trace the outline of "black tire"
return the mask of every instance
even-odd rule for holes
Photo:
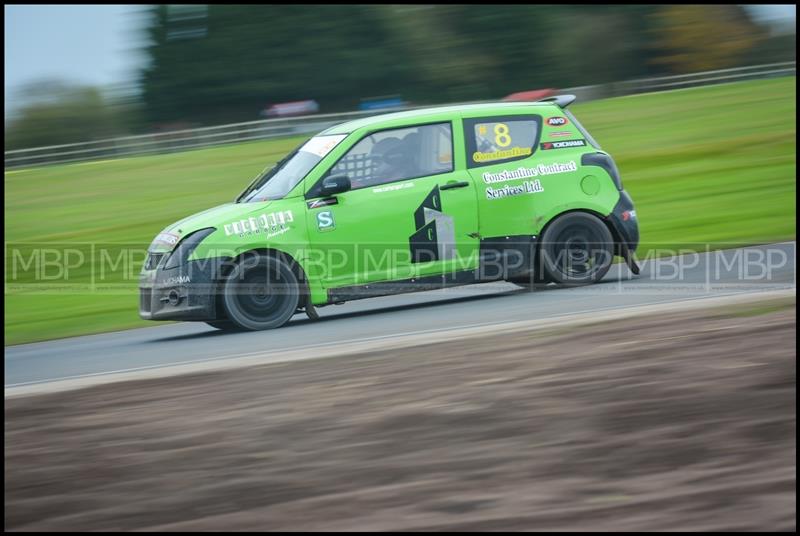
[[[213,321],[205,321],[206,324],[219,330],[226,331],[241,331],[241,328],[229,320],[217,320]]]
[[[546,228],[539,246],[537,271],[541,271],[545,278],[563,286],[577,286],[589,284],[602,280],[612,265],[614,254],[614,242],[612,234],[604,223],[596,216],[583,212],[571,212],[558,217]]]
[[[276,256],[256,254],[243,257],[235,266],[222,285],[222,303],[228,319],[239,328],[247,330],[260,330],[273,329],[283,325],[296,313],[300,297],[300,286],[296,277],[289,264]]]
[[[528,276],[511,279],[510,282],[522,287],[529,291],[540,290],[546,288],[549,284],[553,282],[543,271],[540,267],[535,267],[531,273]]]

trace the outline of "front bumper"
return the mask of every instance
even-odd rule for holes
[[[150,269],[145,268],[140,275],[139,287],[140,293],[139,314],[142,319],[149,320],[216,320],[216,312],[217,279],[225,259],[206,259],[188,262],[182,266],[170,269],[163,268],[167,258],[163,259]]]

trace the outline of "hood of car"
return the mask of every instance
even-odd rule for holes
[[[148,248],[149,252],[169,252],[186,236],[201,229],[213,227],[219,231],[224,229],[226,225],[230,226],[235,222],[245,221],[255,213],[262,213],[270,201],[259,203],[227,203],[197,213],[180,220],[166,227],[157,235]]]

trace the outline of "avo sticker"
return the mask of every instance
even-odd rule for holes
[[[547,125],[550,126],[564,126],[568,124],[570,122],[564,117],[551,117],[546,120]]]

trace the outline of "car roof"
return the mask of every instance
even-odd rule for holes
[[[541,102],[497,102],[459,105],[439,106],[377,115],[353,120],[333,126],[320,133],[320,135],[347,134],[363,128],[375,127],[394,126],[394,123],[400,124],[411,121],[416,122],[422,122],[426,120],[443,120],[455,116],[459,117],[473,113],[495,113],[500,114],[512,111],[517,111],[534,106],[554,106],[553,102],[539,101]]]

